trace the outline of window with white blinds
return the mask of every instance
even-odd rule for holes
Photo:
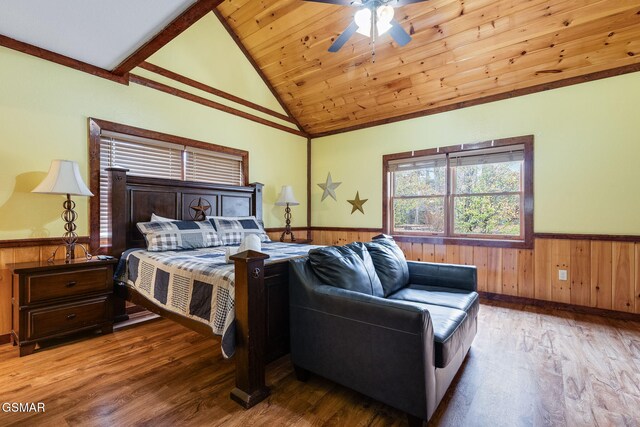
[[[243,157],[229,154],[218,151],[195,148],[189,146],[176,144],[109,131],[102,131],[100,137],[100,234],[101,240],[109,239],[111,233],[109,229],[108,180],[107,167],[120,167],[129,169],[129,175],[236,185],[244,185],[243,166]]]
[[[532,220],[532,215],[528,220],[525,213],[532,213],[533,202],[531,161],[527,161],[526,143],[508,142],[481,149],[457,149],[445,146],[438,154],[400,158],[396,155],[389,155],[389,160],[384,160],[387,176],[387,192],[384,197],[388,221],[384,226],[393,234],[430,235],[448,238],[485,238],[525,240],[526,222]],[[532,149],[527,154],[532,157]]]

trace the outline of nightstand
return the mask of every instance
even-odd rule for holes
[[[67,264],[63,261],[22,263],[6,266],[12,274],[12,331],[11,338],[14,345],[18,345],[20,356],[30,355],[39,342],[89,329],[101,329],[103,333],[113,332],[113,269],[118,260],[90,260],[80,259]]]

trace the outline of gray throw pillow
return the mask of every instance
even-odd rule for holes
[[[407,262],[404,254],[392,238],[378,238],[369,243],[364,243],[371,257],[386,297],[407,286],[409,282],[409,274]]]
[[[352,291],[380,297],[384,294],[383,289],[370,256],[363,243],[353,243],[345,246],[333,246],[314,249],[309,252],[309,259],[314,272],[324,284]]]

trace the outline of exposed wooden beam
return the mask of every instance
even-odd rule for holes
[[[172,95],[212,108],[240,117],[289,133],[304,137],[308,136],[305,132],[282,125],[225,105],[190,93],[137,75],[130,74],[130,82],[144,86]]]
[[[236,103],[253,109],[291,123],[294,124],[298,124],[295,120],[288,116],[275,111],[226,92],[207,85],[174,72],[148,62],[144,62],[138,66],[146,70],[181,83]]]
[[[127,58],[112,71],[115,75],[125,75],[144,61],[208,13],[224,0],[198,0],[173,21],[158,34],[142,46]]]
[[[246,48],[240,39],[236,34],[223,15],[218,9],[214,8],[213,11],[234,41],[238,47],[243,53],[247,59],[261,78],[272,94],[276,99],[288,116],[294,120],[297,127],[304,132],[304,129],[291,112],[286,103],[282,100],[280,96],[247,49]]]
[[[123,84],[128,85],[128,75],[116,75],[107,70],[42,48],[10,38],[0,34],[0,45],[5,47],[46,60],[87,73]]]

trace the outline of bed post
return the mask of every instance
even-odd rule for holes
[[[128,169],[120,168],[106,168],[109,175],[109,184],[110,220],[109,229],[111,232],[111,246],[108,253],[112,256],[119,257],[126,249],[127,224],[126,207],[126,197],[127,175]],[[115,322],[120,322],[128,319],[126,312],[126,295],[121,295],[118,291],[121,287],[116,286],[114,297],[114,310]]]
[[[119,257],[126,248],[127,223],[126,208],[126,193],[127,175],[128,169],[114,167],[105,169],[109,174],[109,189],[110,221],[109,228],[111,232],[111,246],[109,252],[113,257]]]
[[[262,223],[263,219],[263,190],[264,184],[258,182],[250,183],[250,186],[254,187],[254,196],[252,199],[252,210],[253,214],[256,218],[256,219]]]
[[[236,348],[234,357],[235,361],[235,386],[230,395],[231,399],[248,409],[255,405],[269,396],[270,391],[265,382],[266,315],[265,311],[264,262],[269,256],[263,253],[249,250],[230,257],[235,262],[235,308]]]

